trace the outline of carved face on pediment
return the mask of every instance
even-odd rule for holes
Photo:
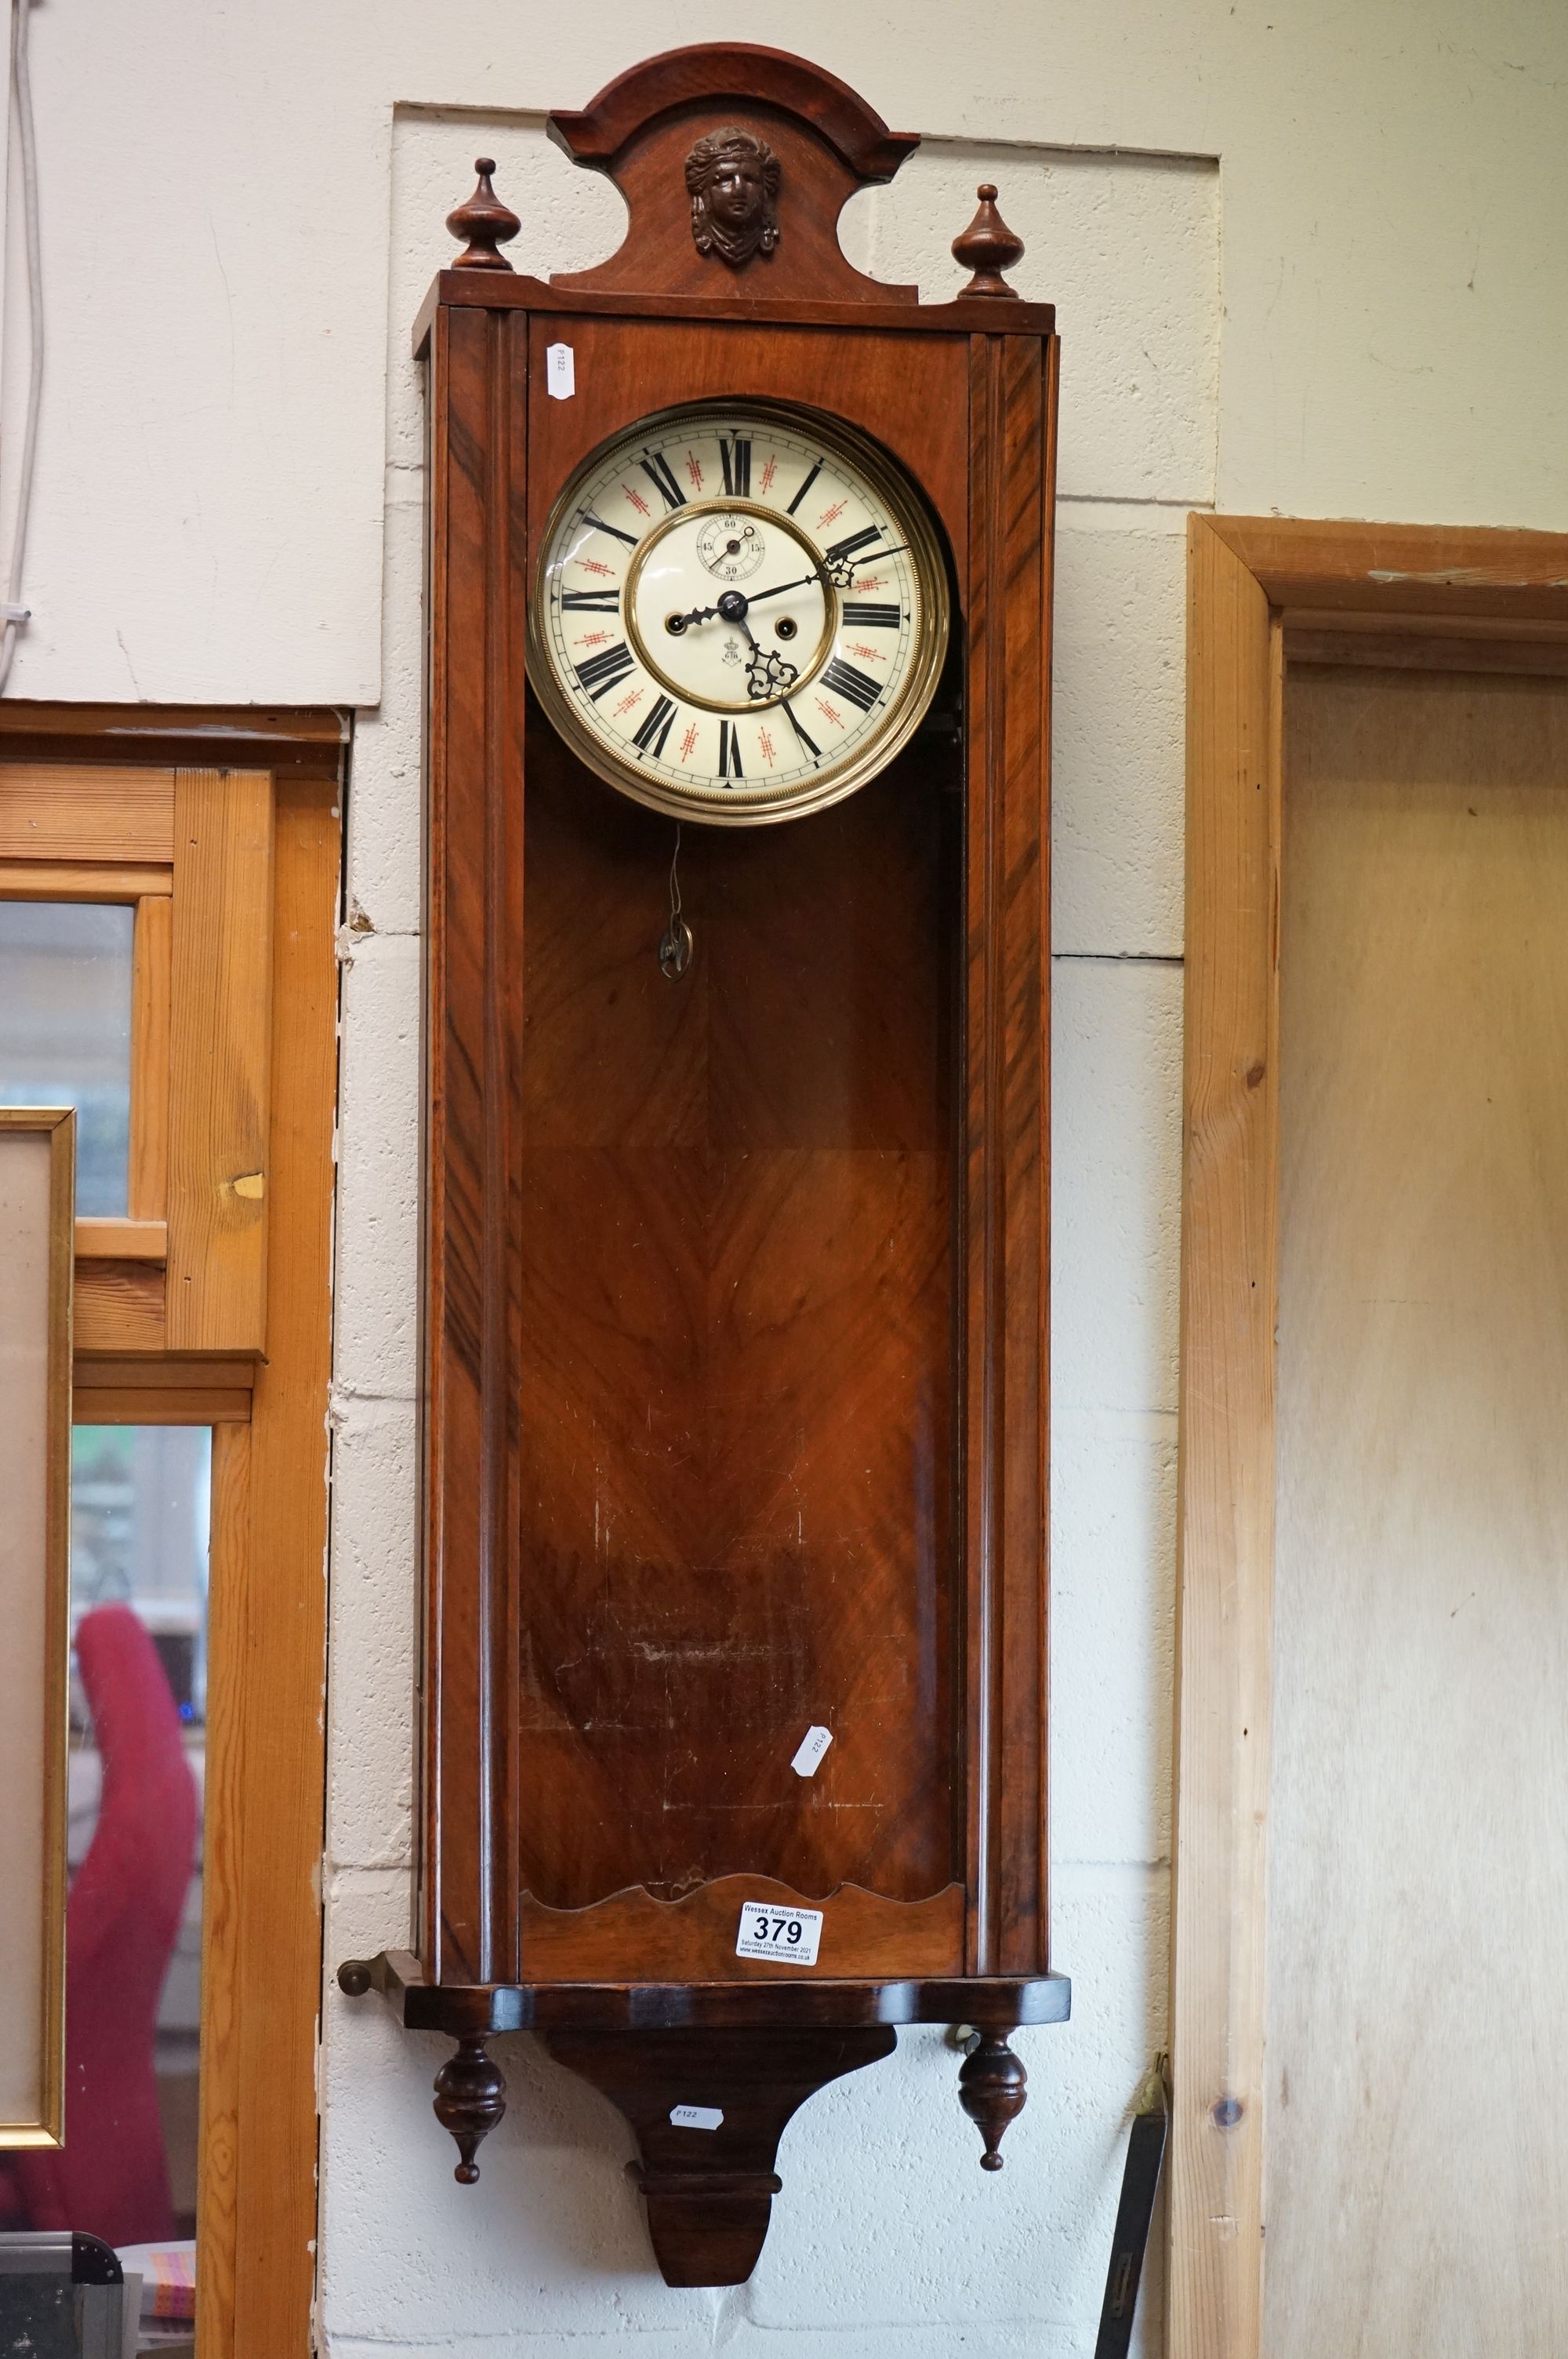
[[[733,125],[699,137],[686,161],[686,181],[691,201],[693,237],[699,254],[717,253],[732,266],[743,266],[756,251],[771,254],[779,240],[776,206],[781,177],[780,161],[765,143]]]

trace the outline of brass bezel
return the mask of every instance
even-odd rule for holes
[[[841,801],[881,772],[908,743],[928,711],[946,661],[951,620],[947,570],[938,532],[920,487],[871,436],[809,405],[739,396],[672,406],[630,421],[601,440],[574,469],[551,506],[535,560],[526,621],[527,673],[546,716],[575,755],[597,776],[632,799],[679,820],[719,826],[749,826],[785,821]],[[914,653],[897,701],[872,738],[838,764],[773,794],[748,788],[752,800],[719,803],[705,790],[684,791],[669,781],[647,777],[622,759],[582,720],[577,698],[561,685],[545,632],[550,554],[561,522],[612,448],[633,437],[654,438],[673,425],[748,417],[767,417],[803,431],[870,480],[905,534],[920,592],[921,619]],[[731,508],[741,504],[730,498],[718,504]]]
[[[797,679],[791,688],[769,698],[721,704],[677,683],[655,659],[635,618],[635,599],[641,573],[647,558],[671,529],[706,514],[755,515],[784,527],[787,537],[820,573],[820,561],[807,538],[792,519],[748,498],[691,503],[660,519],[637,546],[628,570],[622,617],[628,639],[644,667],[664,689],[700,710],[729,716],[772,710],[787,696],[808,685],[827,658],[838,625],[838,592],[824,576],[825,614],[822,633],[809,665],[800,664]]]

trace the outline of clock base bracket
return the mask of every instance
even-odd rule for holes
[[[503,2031],[535,2030],[554,2059],[600,2089],[632,2124],[643,2158],[628,2167],[646,2201],[650,2236],[662,2274],[672,2287],[744,2283],[762,2249],[780,2182],[773,2164],[787,2120],[820,2086],[892,2054],[900,2023],[965,2023],[973,2027],[959,2078],[959,2101],[983,2137],[982,2169],[1000,2169],[1000,2140],[1026,2101],[1026,2071],[1007,2042],[1016,2027],[1067,2020],[1072,1987],[1065,1975],[887,1981],[676,1984],[432,1984],[411,1952],[387,1951],[340,1966],[339,1985],[351,1997],[377,1990],[406,2028],[446,2032],[460,2047],[437,2079],[436,2114],[459,2144],[459,2180],[476,2180],[475,2147],[504,2112],[504,2083],[485,2043]],[[718,2121],[673,2121],[675,2111],[691,2108]]]
[[[750,2278],[768,2231],[773,2200],[784,2184],[773,2169],[781,2134],[794,2113],[828,2082],[883,2060],[896,2047],[896,2028],[881,2025],[846,2028],[545,2033],[548,2054],[600,2091],[629,2121],[642,2158],[628,2168],[644,2199],[650,2239],[662,2276],[671,2287],[736,2286]],[[707,2117],[702,2123],[673,2118],[692,2109]]]

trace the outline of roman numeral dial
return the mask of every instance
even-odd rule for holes
[[[946,559],[921,494],[879,448],[807,409],[710,401],[633,420],[591,454],[562,487],[536,556],[528,611],[528,671],[546,714],[587,768],[635,799],[674,814],[732,825],[803,814],[854,790],[893,760],[918,724],[935,690],[948,639]]]

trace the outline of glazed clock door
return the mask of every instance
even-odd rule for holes
[[[653,1953],[680,1979],[762,1981],[778,1969],[736,1951],[743,1900],[800,1901],[824,1913],[817,1973],[961,1973],[965,1948],[963,1779],[956,1752],[962,1601],[960,1509],[962,787],[946,625],[956,473],[897,346],[860,355],[860,397],[849,419],[785,404],[676,405],[625,426],[600,321],[573,326],[578,398],[558,404],[532,378],[530,505],[540,518],[524,806],[520,1445],[523,1460],[517,1764],[522,1971],[634,1975]],[[645,332],[638,379],[655,396],[732,375],[731,334],[671,324]],[[673,872],[692,954],[674,976],[659,962]],[[837,340],[806,337],[785,383],[821,389]],[[752,507],[725,505],[721,450],[748,442]],[[678,705],[662,754],[637,735],[663,698]],[[956,343],[931,357],[962,404],[968,354]],[[580,580],[622,601],[611,614],[566,605]],[[752,649],[799,656],[797,679],[769,680]],[[791,1767],[811,1728],[832,1739],[809,1777]],[[612,655],[622,668],[606,693],[594,663]],[[861,703],[834,675],[868,676]]]

